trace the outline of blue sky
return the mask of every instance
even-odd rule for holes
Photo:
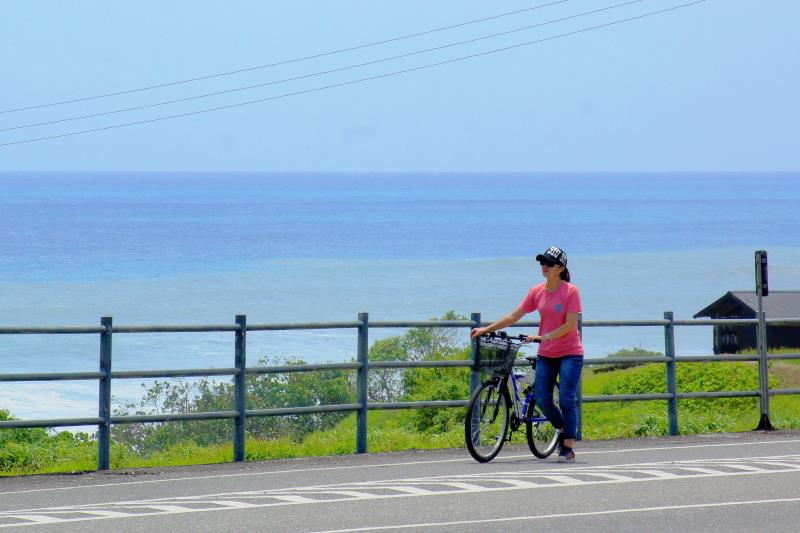
[[[800,171],[797,130],[800,108],[797,103],[800,3],[789,1],[708,0],[700,4],[635,21],[416,72],[201,115],[45,141],[0,147],[0,171],[34,170],[287,171]],[[437,0],[369,1],[352,0],[113,2],[102,1],[42,2],[4,0],[0,24],[1,110],[136,88],[271,63],[395,37],[544,4],[554,0],[522,1]],[[0,129],[164,101],[288,78],[430,48],[615,5],[626,0],[570,0],[533,11],[347,53],[129,95],[0,115]],[[690,0],[646,0],[624,7],[479,42],[328,75],[140,111],[0,133],[0,144],[238,103],[368,77],[553,36],[682,4]]]

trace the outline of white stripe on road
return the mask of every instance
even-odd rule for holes
[[[581,474],[613,480],[624,481],[629,481],[635,479],[627,476],[605,472],[592,472],[582,471]],[[720,474],[720,472],[713,472],[716,474]],[[687,470],[689,469],[684,467],[682,468]],[[711,473],[709,471],[705,473]]]
[[[765,470],[765,469],[749,465],[730,462],[732,463],[725,462],[724,465],[726,467],[740,470],[754,472],[760,472]]]
[[[537,475],[534,477],[539,477],[553,481],[557,483],[566,485],[577,484],[581,484],[584,482],[576,478],[564,475],[557,474],[557,475],[546,475]]]
[[[56,523],[60,523],[64,521],[62,518],[44,515],[24,514],[14,515],[13,518],[21,520],[26,520],[31,522],[23,525],[32,525],[41,524]]]
[[[670,472],[666,472],[661,470],[651,469],[636,469],[630,471],[640,473],[658,478],[668,479],[672,479],[682,477]]]
[[[153,509],[167,513],[185,513],[192,512],[194,509],[188,507],[173,505],[168,505],[159,504],[147,506],[148,508]]]
[[[319,501],[302,496],[296,495],[276,495],[270,497],[272,498],[285,501],[291,503],[315,503]]]
[[[380,526],[320,531],[315,533],[351,533],[365,531],[371,531],[397,529],[425,528],[462,525],[498,523],[505,522],[581,517],[632,513],[636,513],[703,508],[711,508],[744,505],[759,505],[781,503],[791,503],[800,501],[800,498],[787,498],[781,499],[721,502],[713,503],[664,506],[641,508],[633,508],[609,510],[590,512],[521,516],[504,518],[471,520],[444,522],[437,522],[410,524],[403,524],[387,526]]]
[[[284,489],[273,489],[199,496],[183,496],[147,500],[111,502],[85,505],[52,507],[44,509],[20,509],[0,512],[0,521],[15,520],[24,522],[0,523],[0,527],[17,527],[47,523],[60,523],[117,518],[134,518],[167,514],[219,511],[243,508],[253,508],[379,499],[492,492],[573,486],[734,476],[741,476],[800,472],[800,455],[678,462],[644,463],[629,465],[582,467],[570,468],[571,477],[557,473],[562,469],[516,472],[496,472],[492,477],[482,473],[432,477],[423,479],[356,482]],[[740,469],[726,472],[708,469],[708,473],[698,473],[695,465],[716,467],[747,466],[746,462],[763,463],[775,460],[786,466],[782,468],[748,470]],[[419,484],[438,488],[421,492],[404,490]],[[624,473],[629,472],[648,476],[635,478],[614,474],[614,470]],[[529,481],[535,478],[552,482],[539,484]],[[387,482],[401,485],[401,490],[394,490]],[[223,497],[228,504],[218,503]],[[693,465],[684,471],[684,464]],[[609,469],[611,476],[603,476]],[[234,502],[233,498],[247,502]]]
[[[403,492],[410,494],[423,495],[433,494],[436,492],[419,487],[414,487],[406,485],[401,485],[387,484],[384,488],[389,488],[396,491]]]
[[[119,487],[130,485],[193,481],[207,479],[215,479],[275,475],[280,474],[376,468],[395,467],[430,464],[461,463],[475,463],[471,458],[400,462],[394,463],[379,463],[364,465],[355,465],[281,470],[264,472],[247,472],[201,476],[191,476],[187,477],[99,484],[48,488],[0,492],[0,495],[36,493],[40,492]],[[800,439],[792,439],[761,442],[759,441],[739,443],[729,443],[633,448],[610,450],[581,451],[580,456],[638,452],[667,451],[686,449],[727,447],[736,446],[761,446],[777,444],[798,443]],[[497,457],[494,461],[497,463],[508,460],[513,460],[533,457],[529,454]]]

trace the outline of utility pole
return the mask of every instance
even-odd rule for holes
[[[770,410],[769,403],[769,374],[767,352],[766,318],[763,309],[763,297],[768,296],[767,251],[758,249],[755,253],[756,290],[758,302],[757,346],[759,357],[759,380],[761,417],[756,430],[764,430],[768,431],[774,429],[770,421],[769,414]]]

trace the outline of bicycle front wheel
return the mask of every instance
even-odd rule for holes
[[[554,452],[558,444],[558,433],[549,420],[547,420],[535,406],[532,400],[528,405],[525,418],[526,420],[526,435],[528,444],[531,451],[535,456],[541,459],[545,459]]]
[[[497,456],[504,444],[509,421],[509,406],[500,387],[501,382],[487,381],[473,394],[468,407],[465,423],[465,437],[468,450],[474,459],[479,462],[488,462]]]

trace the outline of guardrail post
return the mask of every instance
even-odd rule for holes
[[[759,313],[757,329],[757,342],[759,357],[758,369],[760,400],[760,408],[761,414],[759,423],[756,430],[774,430],[770,420],[769,387],[769,374],[767,352],[766,319],[765,313],[761,309],[761,302],[759,298]]]
[[[582,402],[582,391],[583,371],[577,385],[576,394],[577,420],[576,435],[575,440],[580,441],[582,440],[582,427],[583,423]],[[577,324],[580,337],[582,340],[582,313],[578,313],[578,320]]]
[[[676,385],[676,370],[674,326],[674,314],[670,311],[666,311],[663,318],[670,323],[664,326],[665,342],[665,350],[664,355],[669,359],[666,365],[666,372],[667,392],[672,396],[668,401],[668,428],[669,434],[674,436],[679,434],[678,419],[678,405]]]
[[[368,335],[369,321],[367,312],[362,312],[358,314],[358,320],[362,323],[358,328],[358,336],[357,353],[360,366],[357,373],[357,401],[360,405],[357,416],[357,453],[367,453],[367,418],[368,408],[367,404],[368,400],[367,395],[368,373]]]
[[[477,344],[477,340],[470,338],[470,358],[472,362],[472,366],[470,372],[470,380],[469,391],[470,399],[474,391],[478,389],[480,385],[480,372],[477,366],[478,351]],[[481,326],[481,313],[471,313],[470,320],[475,323],[477,328]]]
[[[107,329],[100,335],[100,353],[99,370],[104,376],[99,379],[99,393],[98,416],[104,420],[98,426],[98,470],[101,471],[110,469],[110,444],[111,390],[112,344],[112,333],[113,321],[112,317],[101,317],[101,325]]]
[[[470,371],[469,399],[471,399],[473,394],[481,385],[481,373],[478,365],[479,361],[479,354],[478,339],[474,339],[470,338],[470,357],[472,364]],[[473,410],[472,421],[472,426],[476,428],[479,427],[479,421],[480,415],[479,410]],[[481,326],[481,313],[471,313],[471,320],[475,323],[477,328]],[[477,431],[472,436],[474,445],[478,445],[480,437]]]
[[[235,392],[235,409],[237,412],[234,429],[234,462],[243,462],[245,458],[246,420],[246,315],[236,315],[235,321],[239,328],[235,332],[235,366],[238,372],[234,378]]]

